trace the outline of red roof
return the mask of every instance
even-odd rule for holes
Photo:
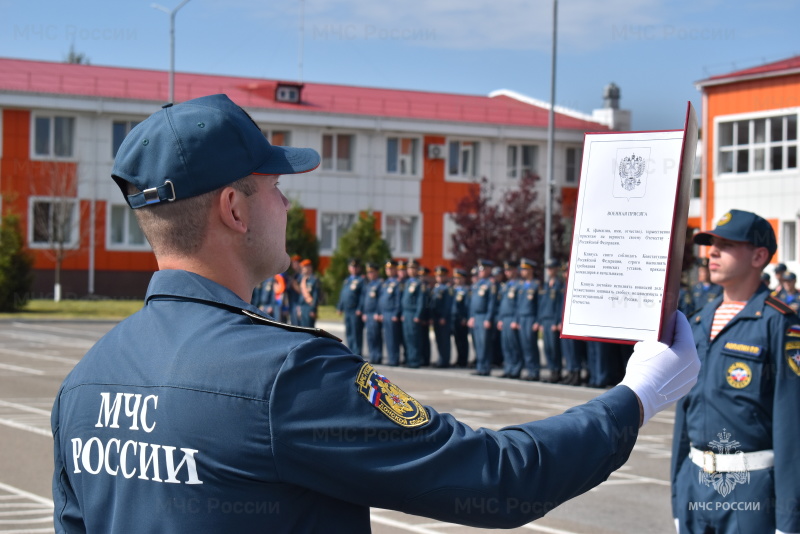
[[[549,110],[505,96],[494,97],[311,83],[304,83],[301,103],[294,104],[275,101],[275,89],[279,80],[175,72],[175,97],[178,102],[210,94],[224,93],[241,106],[248,108],[282,109],[320,113],[343,114],[539,127],[547,127]],[[141,100],[162,103],[168,99],[168,73],[163,71],[0,58],[0,92],[60,94],[91,97]],[[608,128],[596,122],[556,113],[556,128],[586,131],[608,130]]]
[[[784,75],[796,73],[800,72],[800,56],[795,56],[790,58],[725,74],[710,77],[697,83],[698,86],[714,85],[749,79]]]

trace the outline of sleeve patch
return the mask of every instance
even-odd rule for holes
[[[366,400],[392,421],[400,426],[409,428],[420,427],[429,422],[429,417],[427,412],[421,404],[398,387],[390,382],[385,376],[378,374],[370,364],[364,363],[360,369],[356,379],[357,390]]]
[[[789,367],[791,368],[794,373],[800,376],[800,340],[791,340],[791,339],[786,342],[785,349],[785,353]]]

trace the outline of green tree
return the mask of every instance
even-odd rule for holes
[[[90,61],[86,54],[75,50],[74,43],[72,43],[69,50],[68,54],[64,57],[64,63],[75,64],[90,65]]]
[[[348,274],[348,262],[350,258],[358,258],[362,263],[373,262],[381,266],[392,257],[389,245],[378,230],[376,224],[376,217],[372,212],[368,212],[358,219],[354,225],[340,238],[338,245],[332,257],[331,262],[323,276],[323,289],[330,298],[329,302],[336,303],[344,280]]]
[[[5,215],[0,222],[0,311],[14,311],[23,307],[27,303],[33,280],[33,274],[32,270],[33,260],[23,248],[23,238],[19,229],[19,221],[16,216]]]
[[[292,200],[287,216],[286,244],[287,252],[291,255],[297,254],[306,259],[310,259],[316,269],[319,263],[319,241],[315,234],[308,230],[306,223],[305,211],[302,205],[296,200]]]

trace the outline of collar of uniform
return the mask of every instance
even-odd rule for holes
[[[754,293],[747,302],[744,308],[737,315],[737,317],[757,318],[763,316],[765,301],[770,294],[769,289],[761,283]],[[716,310],[723,301],[723,296],[721,293],[713,302],[714,306],[709,306],[709,315],[712,319]]]
[[[231,307],[239,310],[246,309],[255,313],[260,313],[256,308],[241,299],[231,290],[200,275],[182,270],[164,270],[155,272],[150,282],[145,299],[145,306],[152,300],[161,297],[175,297],[203,301],[227,307]]]

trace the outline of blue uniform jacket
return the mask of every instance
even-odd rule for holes
[[[170,270],[154,274],[143,309],[116,326],[89,351],[64,381],[56,397],[52,415],[55,468],[53,482],[56,532],[285,533],[370,532],[369,507],[375,506],[467,525],[503,528],[526,524],[565,500],[591,489],[627,460],[638,433],[639,408],[634,394],[623,385],[561,415],[496,431],[470,428],[448,415],[423,406],[357,356],[320,331],[275,323],[226,288],[186,271]]]
[[[408,278],[404,283],[404,287],[401,299],[401,307],[404,315],[424,321],[428,319],[429,292],[426,284],[420,278]]]
[[[497,316],[498,320],[502,320],[507,322],[516,321],[517,313],[517,309],[520,291],[520,282],[515,280],[510,280],[501,286]]]
[[[436,283],[432,289],[430,298],[431,318],[438,323],[439,319],[446,319],[449,323],[451,320],[451,314],[454,292],[453,288],[448,284],[440,284]]]
[[[366,280],[363,292],[362,293],[362,298],[361,309],[363,313],[371,315],[378,313],[380,314],[378,304],[380,296],[380,290],[383,283],[379,278],[373,281]]]
[[[470,286],[464,285],[457,285],[453,287],[453,295],[451,309],[452,324],[458,324],[469,319],[470,295]]]
[[[519,290],[520,294],[517,299],[517,319],[519,323],[523,318],[532,318],[536,322],[538,315],[538,301],[539,283],[535,280],[524,280],[520,281]]]
[[[797,412],[800,405],[800,337],[800,319],[781,303],[770,297],[768,289],[761,285],[742,311],[729,322],[713,341],[708,340],[715,311],[722,301],[722,295],[691,318],[695,342],[702,365],[698,381],[686,397],[677,403],[673,443],[672,465],[673,513],[683,512],[687,505],[676,493],[676,475],[684,462],[690,462],[688,456],[690,444],[701,450],[713,450],[708,443],[720,440],[719,434],[727,432],[739,445],[733,452],[752,452],[773,449],[774,453],[774,485],[777,528],[785,532],[800,532],[800,480],[797,475],[800,464],[800,419]],[[767,501],[771,500],[770,495],[760,495]],[[699,483],[695,472],[693,483]],[[747,491],[746,484],[740,491]]]
[[[360,311],[360,307],[362,302],[362,294],[365,284],[365,279],[360,276],[356,276],[350,275],[344,282],[340,292],[340,296],[337,305],[337,311],[350,312]]]
[[[478,316],[480,320],[484,320],[492,322],[494,321],[496,306],[496,286],[490,278],[478,279],[472,286],[470,297],[470,307],[469,311],[470,319]],[[482,326],[476,324],[475,327]]]
[[[387,278],[383,283],[379,294],[378,309],[378,313],[384,315],[384,320],[389,320],[393,317],[399,317],[402,315],[401,302],[401,298],[403,290],[403,284],[396,278]]]
[[[551,286],[546,282],[539,287],[539,298],[538,321],[543,322],[548,321],[557,324],[561,323],[564,297],[564,283],[560,278],[556,278]]]

